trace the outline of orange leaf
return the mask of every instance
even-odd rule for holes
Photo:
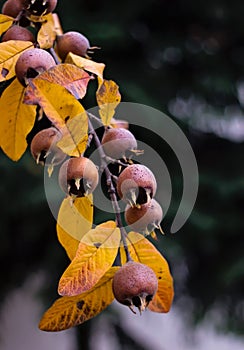
[[[65,126],[66,120],[75,117],[86,112],[84,109],[71,93],[67,91],[64,87],[57,84],[51,83],[38,77],[32,80],[26,89],[25,97],[24,102],[27,104],[36,104],[40,105],[43,109],[46,115],[49,119],[56,127],[60,129]]]
[[[60,64],[53,67],[39,75],[37,79],[42,79],[52,83],[58,84],[64,87],[77,99],[81,99],[85,96],[87,88],[88,83],[91,78],[89,74],[82,69],[71,64]]]
[[[173,280],[169,268],[167,261],[165,259],[152,243],[142,235],[138,233],[134,232],[130,232],[127,237],[128,239],[128,246],[130,254],[133,260],[144,264],[152,268],[156,275],[158,279],[158,290],[152,301],[150,303],[148,308],[152,311],[162,313],[168,312],[171,306],[173,299],[174,294],[173,285]]]
[[[94,229],[90,230],[81,240],[76,255],[60,279],[58,291],[60,295],[74,296],[87,291],[91,289],[109,269],[115,260],[120,242],[120,230],[116,227],[116,223],[110,221],[104,225],[99,225]]]
[[[59,241],[66,251],[71,261],[74,258],[80,242],[81,238],[92,228],[93,216],[93,202],[92,193],[88,196],[84,197],[77,197],[71,206],[70,198],[64,199],[60,207],[57,220],[57,233]]]
[[[0,143],[1,147],[8,157],[15,161],[19,160],[25,151],[27,146],[26,138],[29,133],[34,125],[36,114],[36,106],[28,106],[23,103],[24,92],[24,88],[16,78],[4,91],[0,99],[0,118],[1,122],[0,135]]]
[[[12,19],[12,17],[1,14],[0,15],[0,35],[1,35],[10,28],[13,23],[14,19],[13,17]]]
[[[40,48],[44,49],[48,49],[54,46],[53,45],[53,44],[56,38],[56,34],[55,23],[54,18],[52,13],[49,14],[45,16],[45,20],[42,24],[40,29],[38,33],[37,40],[40,47]]]
[[[120,267],[111,267],[96,285],[90,290],[82,294],[75,296],[68,296],[57,299],[54,303],[45,313],[40,321],[39,328],[44,331],[60,331],[79,325],[97,315],[104,310],[107,306],[111,304],[114,298],[112,290],[112,280],[114,275],[119,268]]]
[[[108,126],[109,125],[110,125],[111,120],[115,113],[115,109],[120,102],[121,100],[121,96],[119,92],[119,88],[118,86],[114,81],[110,80],[104,80],[97,92],[96,95],[98,105],[100,109],[99,108],[99,113],[104,125]]]
[[[15,65],[18,58],[22,52],[26,51],[26,50],[34,47],[32,42],[24,41],[17,41],[11,40],[6,42],[0,43],[0,82],[11,78],[15,76]]]

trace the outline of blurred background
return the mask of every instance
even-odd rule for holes
[[[244,180],[244,109],[244,2],[240,0],[233,1],[221,0],[190,1],[176,0],[112,1],[86,0],[59,0],[57,9],[64,31],[75,30],[84,34],[89,38],[91,45],[102,47],[93,54],[94,60],[106,63],[105,78],[115,80],[120,87],[123,102],[137,102],[156,108],[170,116],[182,129],[188,138],[195,153],[199,169],[200,180],[198,197],[192,215],[182,229],[174,235],[170,235],[170,227],[178,207],[182,191],[182,175],[176,158],[167,145],[160,145],[160,151],[170,173],[173,184],[173,196],[170,208],[163,222],[164,236],[160,236],[156,245],[169,262],[175,283],[175,298],[172,311],[165,315],[157,315],[147,312],[142,317],[131,315],[128,309],[114,304],[103,314],[74,329],[52,335],[37,331],[38,321],[42,314],[57,297],[57,283],[68,262],[64,251],[57,241],[54,220],[46,202],[43,183],[43,169],[35,165],[28,152],[18,163],[11,162],[2,152],[0,156],[1,171],[0,176],[0,225],[1,241],[0,248],[1,282],[0,294],[1,310],[0,350],[21,349],[39,349],[85,350],[118,349],[158,350],[213,349],[217,348],[239,350],[243,346],[244,326],[244,250],[243,238]],[[86,109],[95,106],[95,85],[89,91],[85,101]],[[135,130],[136,137],[140,138],[140,130]],[[153,140],[149,138],[148,143],[155,147]],[[145,133],[140,139],[147,142]]]

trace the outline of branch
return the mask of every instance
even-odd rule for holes
[[[132,260],[132,259],[129,252],[128,247],[126,240],[127,233],[123,225],[120,212],[120,208],[117,199],[116,194],[116,190],[113,183],[112,179],[112,175],[109,169],[108,168],[106,160],[107,157],[101,145],[101,143],[98,137],[96,132],[93,127],[91,120],[88,117],[88,123],[90,131],[90,132],[93,136],[94,141],[100,156],[101,161],[101,165],[104,170],[106,178],[106,182],[108,189],[114,212],[115,213],[117,226],[119,227],[121,233],[121,237],[125,251],[126,255],[126,258],[127,262]]]

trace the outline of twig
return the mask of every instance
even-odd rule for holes
[[[58,65],[60,64],[60,61],[54,49],[52,48],[51,48],[46,51],[50,51],[49,52],[52,56],[57,66]]]
[[[90,132],[93,136],[94,141],[100,156],[101,161],[101,165],[104,170],[106,177],[106,182],[108,189],[114,212],[115,213],[117,226],[119,227],[121,235],[121,237],[125,251],[126,257],[127,262],[132,260],[131,256],[130,255],[126,239],[127,234],[123,225],[120,212],[120,208],[117,200],[115,187],[114,186],[111,173],[108,168],[106,160],[106,156],[101,145],[101,143],[93,127],[91,120],[88,117],[88,123]]]

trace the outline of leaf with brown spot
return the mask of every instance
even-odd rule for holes
[[[0,14],[0,35],[1,35],[10,28],[14,21],[14,18],[11,17],[3,14]]]
[[[155,312],[161,313],[165,313],[169,311],[172,303],[174,294],[173,281],[169,268],[168,264],[166,260],[150,241],[140,234],[135,232],[130,232],[127,237],[128,246],[130,254],[133,260],[144,264],[150,267],[155,273],[158,279],[158,289],[153,299],[149,304],[148,309]],[[121,254],[122,262],[125,263],[125,256],[123,246],[120,250]]]
[[[33,43],[28,41],[17,41],[11,40],[9,41],[0,43],[0,82],[4,81],[11,78],[15,76],[15,66],[20,54],[29,49],[34,47]]]
[[[37,79],[42,79],[52,83],[58,84],[64,87],[77,99],[81,99],[85,96],[88,84],[91,78],[89,74],[82,69],[71,64],[60,64],[53,67],[39,75]]]
[[[112,290],[112,280],[114,275],[119,268],[120,267],[111,267],[95,286],[91,290],[76,296],[67,296],[57,299],[54,303],[45,313],[40,321],[39,328],[44,331],[54,332],[55,331],[60,331],[79,325],[97,315],[110,305],[114,299],[114,296]]]
[[[116,257],[120,243],[120,230],[116,227],[116,223],[110,220],[109,222],[99,225],[95,229],[91,229],[81,240],[75,257],[70,264],[61,277],[59,284],[58,291],[60,295],[73,296],[87,291],[91,289],[111,267]]]
[[[67,118],[70,119],[79,115],[83,115],[85,112],[84,108],[81,105],[71,93],[64,87],[39,78],[38,76],[31,81],[26,89],[24,102],[27,104],[36,104],[43,108],[46,115],[49,119],[58,129],[62,129],[65,125]]]
[[[97,92],[96,95],[97,102],[99,107],[99,113],[103,123],[106,126],[110,125],[111,120],[115,113],[115,109],[121,101],[121,97],[118,86],[114,81],[110,80],[104,80]]]
[[[2,149],[6,154],[10,158],[15,161],[19,160],[25,151],[27,147],[27,143],[26,138],[29,133],[32,129],[34,125],[36,116],[36,106],[28,106],[23,103],[24,93],[24,88],[16,78],[4,91],[0,99],[0,145]]]
[[[93,216],[93,197],[91,193],[89,196],[76,198],[72,205],[69,198],[65,198],[62,203],[59,210],[57,221],[57,235],[59,241],[66,251],[67,254],[71,261],[75,257],[81,238],[92,228]]]

